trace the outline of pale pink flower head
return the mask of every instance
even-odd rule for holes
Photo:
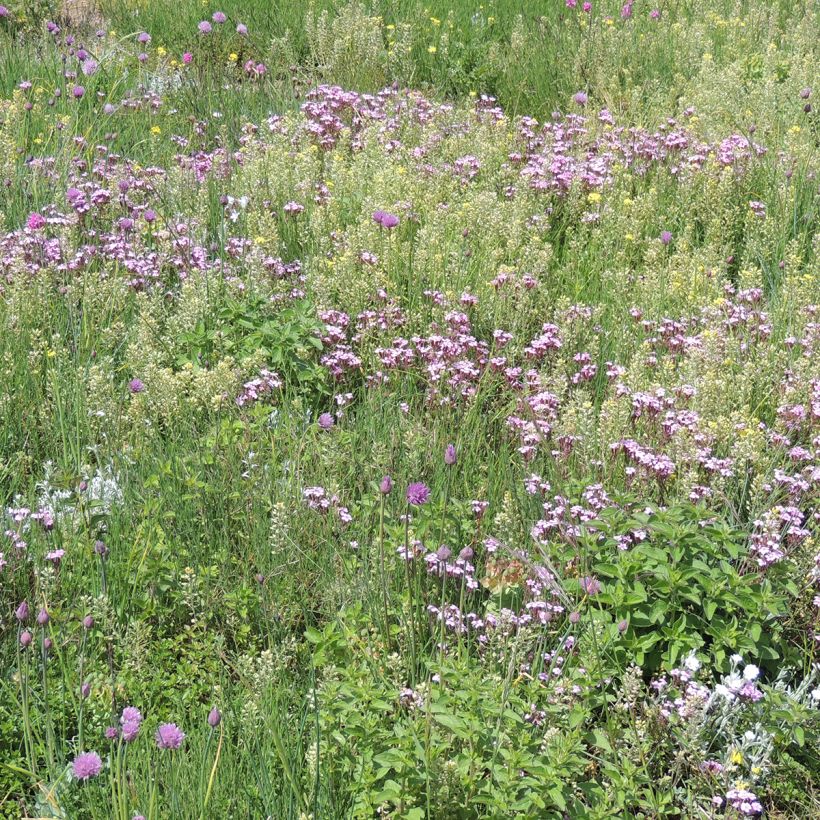
[[[211,33],[213,29],[211,23],[203,19],[198,25],[197,29],[198,27],[199,32],[206,35]]]
[[[99,755],[95,752],[86,752],[78,755],[72,762],[72,773],[76,779],[86,781],[98,775],[102,768],[102,761]]]
[[[224,12],[220,11],[216,11],[212,16],[213,21],[218,24],[223,24],[227,21],[227,17]]]
[[[167,749],[174,750],[180,748],[186,736],[179,727],[173,723],[166,723],[159,726],[155,735],[156,744],[161,749]]]

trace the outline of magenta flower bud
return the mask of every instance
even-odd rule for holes
[[[79,492],[83,492],[87,489],[88,485],[87,481],[84,480],[80,482],[79,487]]]
[[[97,540],[95,543],[94,548],[95,553],[104,558],[107,556],[109,551],[105,543],[101,540]]]
[[[16,619],[20,622],[25,622],[28,618],[30,613],[29,606],[27,601],[23,600],[18,606],[15,611],[15,615]]]
[[[20,638],[20,643],[23,648],[26,648],[31,645],[33,638],[31,633],[27,629],[21,633]]]
[[[393,480],[389,475],[385,475],[382,479],[379,486],[380,493],[384,495],[389,495],[393,488]]]
[[[448,444],[445,449],[444,457],[444,461],[446,465],[451,466],[456,464],[457,458],[456,449],[453,444]]]
[[[36,617],[36,621],[39,626],[44,626],[48,624],[50,617],[46,609],[45,608],[41,608]]]
[[[109,740],[113,740],[117,739],[119,733],[117,727],[113,726],[110,726],[105,729],[104,736]]]
[[[44,643],[43,645],[46,652],[50,651],[53,647],[53,642],[51,638],[45,638]]]
[[[580,615],[578,611],[574,611],[570,613],[569,618],[570,623],[577,624],[580,620]]]
[[[672,233],[669,231],[663,231],[660,236],[661,242],[665,245],[669,245],[672,239]]]
[[[621,620],[618,624],[617,628],[620,634],[624,634],[627,630],[628,626],[628,624],[626,620]]]
[[[222,717],[220,711],[214,706],[209,713],[207,719],[208,723],[212,728],[216,728],[221,722]]]
[[[73,87],[72,94],[75,99],[80,99],[85,95],[85,90],[83,86],[77,85]]]
[[[86,630],[90,630],[94,625],[94,618],[90,615],[86,615],[82,622],[83,626]]]
[[[90,695],[91,691],[91,685],[87,682],[85,682],[81,685],[80,692],[83,699],[87,699]]]

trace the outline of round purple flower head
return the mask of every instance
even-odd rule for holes
[[[143,382],[138,378],[133,378],[129,383],[129,391],[134,394],[142,392],[145,390],[145,386]]]
[[[73,86],[72,94],[75,99],[79,99],[83,97],[85,93],[84,87],[79,85]]]
[[[380,493],[384,495],[389,495],[393,488],[393,480],[389,475],[385,475],[382,479],[379,486]]]
[[[146,32],[141,32],[137,37],[137,41],[142,44],[146,44],[150,43],[152,38],[150,34]]]
[[[317,423],[320,429],[325,430],[330,430],[334,426],[335,422],[334,417],[329,413],[325,412],[320,415],[318,419]]]
[[[447,466],[451,466],[456,464],[457,458],[456,449],[453,444],[448,444],[445,449],[444,456],[444,461]]]
[[[9,16],[9,12],[7,8],[5,6],[1,5],[0,6],[0,18],[6,18]]]
[[[222,24],[226,22],[227,18],[224,12],[220,11],[216,11],[212,16],[213,21],[218,24]]]
[[[26,600],[23,600],[15,610],[15,617],[19,622],[23,622],[27,620],[29,616],[30,612],[29,606]]]
[[[34,230],[38,230],[42,228],[46,225],[46,220],[41,214],[34,212],[29,215],[26,224],[29,229]]]
[[[207,719],[208,725],[215,729],[221,722],[222,717],[220,711],[214,706],[209,713]]]
[[[202,20],[198,25],[198,29],[200,33],[205,34],[210,34],[212,31],[212,27],[210,22]]]
[[[21,633],[20,638],[20,643],[23,648],[26,648],[31,645],[33,638],[31,633],[27,630]]]
[[[113,726],[108,726],[105,730],[104,734],[107,740],[116,740],[118,736],[118,731],[117,727]]]
[[[248,30],[247,26],[243,23],[239,23],[236,27],[236,32],[241,36],[248,36]]]
[[[98,775],[102,768],[102,761],[99,755],[95,752],[86,752],[78,755],[72,762],[72,771],[75,778],[79,780],[87,780]]]
[[[429,500],[430,490],[424,483],[416,482],[409,485],[406,492],[406,496],[407,500],[411,505],[418,506],[425,504]]]
[[[660,237],[661,241],[664,245],[669,245],[672,239],[672,232],[666,230],[661,233]]]
[[[585,576],[581,581],[581,589],[590,596],[596,596],[601,590],[601,584],[599,580],[593,576]]]
[[[160,749],[178,749],[182,744],[186,736],[177,725],[173,723],[167,723],[161,725],[157,730],[155,737],[157,745]]]
[[[399,224],[399,218],[393,214],[380,209],[373,212],[372,218],[375,222],[386,229],[391,229],[395,227]]]
[[[120,721],[123,725],[127,722],[134,722],[138,724],[142,722],[143,717],[140,711],[136,707],[130,706],[126,706],[121,713]]]
[[[588,98],[587,94],[583,91],[579,91],[574,94],[573,99],[574,102],[579,105],[582,106],[586,105]]]
[[[136,739],[139,733],[140,727],[140,723],[135,721],[125,721],[122,725],[122,737],[125,742],[129,743]]]

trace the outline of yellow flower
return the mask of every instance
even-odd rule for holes
[[[386,27],[387,31],[391,31],[395,30],[395,25],[393,24],[388,24]]]
[[[623,205],[627,207],[631,206],[633,204],[633,200],[629,197],[625,197],[623,200]]]
[[[435,45],[431,45],[427,48],[428,53],[432,54],[436,53],[437,49]]]
[[[151,133],[155,135],[159,135],[161,132],[161,128],[157,125],[155,125],[151,127]]]
[[[634,241],[634,235],[631,233],[627,233],[625,236],[626,241]]]
[[[232,62],[237,62],[238,60],[238,54],[234,52],[229,55],[229,60]]]
[[[587,198],[588,202],[595,204],[600,202],[602,198],[600,193],[596,192],[591,192]]]
[[[165,56],[167,53],[166,47],[160,46],[157,49],[157,54],[161,57]]]
[[[737,765],[743,763],[743,757],[739,750],[734,749],[730,755],[730,759],[732,763]]]
[[[430,19],[431,23],[435,26],[439,26],[441,24],[441,20],[435,17],[430,17]]]

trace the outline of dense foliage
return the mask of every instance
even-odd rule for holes
[[[820,817],[820,271],[818,264],[817,10],[812,2],[496,2],[296,3],[103,0],[56,5],[40,0],[0,8],[0,816],[67,818],[669,818]]]

